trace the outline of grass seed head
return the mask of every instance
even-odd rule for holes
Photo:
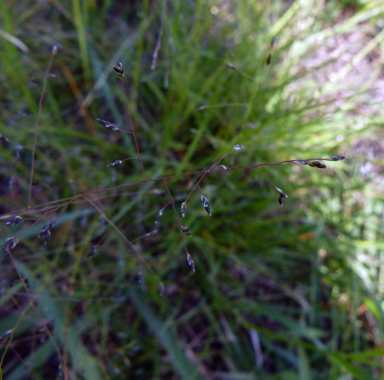
[[[113,69],[114,69],[119,79],[123,80],[124,76],[124,70],[121,62],[119,62],[118,65],[113,65]]]
[[[186,202],[183,202],[181,205],[181,213],[182,217],[185,217],[186,215]]]
[[[97,250],[97,246],[92,246],[91,251],[87,254],[87,258],[91,257],[95,254]]]
[[[22,223],[23,221],[24,223],[24,218],[20,216],[16,216],[9,220],[10,221],[5,222],[5,225],[10,226],[14,226]]]
[[[204,195],[201,195],[201,201],[203,205],[203,206],[205,209],[209,216],[211,216],[211,211],[209,203],[207,199]]]
[[[164,208],[160,209],[156,217],[155,224],[156,224],[158,223],[160,219],[163,214],[164,210]]]
[[[186,234],[186,235],[191,236],[191,232],[190,231],[187,227],[183,226],[181,226],[182,231]]]
[[[12,238],[8,238],[2,246],[0,246],[0,251],[2,250],[9,251],[15,248],[19,241],[19,239],[15,237],[10,237]]]
[[[340,156],[336,156],[330,157],[324,160],[329,161],[336,161],[343,160],[347,157],[341,155]]]
[[[195,272],[195,265],[194,261],[192,257],[188,252],[187,254],[187,259],[188,263],[191,267],[192,271]]]
[[[327,166],[319,161],[313,161],[308,164],[309,166],[321,169],[323,169],[327,168]]]
[[[288,194],[287,196],[280,188],[276,187],[277,192],[283,197],[286,198],[288,198]]]
[[[96,119],[96,120],[108,129],[114,130],[118,130],[119,128],[115,125],[107,121],[97,118]]]
[[[113,167],[118,165],[122,163],[124,161],[118,160],[115,161],[107,165],[107,167]]]

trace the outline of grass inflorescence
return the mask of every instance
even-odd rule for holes
[[[3,72],[4,92],[0,95],[5,106],[0,122],[2,168],[0,189],[1,205],[1,305],[0,356],[1,379],[45,378],[134,379],[299,379],[381,378],[381,350],[383,284],[381,256],[382,192],[378,185],[382,151],[375,134],[380,135],[381,105],[371,86],[380,75],[373,49],[380,51],[381,34],[372,37],[384,9],[380,1],[345,11],[332,2],[257,3],[247,2],[135,2],[132,8],[113,2],[74,1],[72,9],[59,2],[37,7],[19,18],[18,2],[1,5],[4,30]],[[344,75],[353,74],[361,82],[356,90]],[[43,54],[38,41],[50,46],[50,56]],[[331,49],[348,35],[345,48]],[[362,64],[371,65],[370,70],[359,70]],[[344,54],[353,55],[346,64]]]

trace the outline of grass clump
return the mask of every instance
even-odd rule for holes
[[[382,226],[381,181],[382,150],[378,138],[383,119],[378,88],[382,32],[377,32],[384,9],[382,2],[370,2],[352,10],[340,8],[337,2],[182,2],[135,2],[129,7],[118,1],[38,4],[21,12],[19,2],[2,3],[2,101],[4,108],[0,120],[2,172],[0,189],[2,226],[1,375],[4,379],[42,378],[91,379],[295,379],[381,378],[381,355],[383,280],[381,273]]]

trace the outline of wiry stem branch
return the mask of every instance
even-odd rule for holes
[[[58,54],[57,53],[57,46],[55,45],[52,49],[52,50],[49,63],[47,67],[44,79],[42,91],[41,96],[39,102],[38,115],[37,113],[36,124],[35,129],[34,144],[32,152],[32,161],[30,181],[29,185],[29,189],[28,208],[30,208],[32,188],[33,178],[34,174],[35,160],[35,154],[37,142],[37,138],[38,132],[39,122],[42,110],[43,102],[45,95],[46,87],[50,70],[52,65],[54,55]]]
[[[140,154],[139,147],[136,136],[134,126],[129,109],[128,105],[128,101],[127,98],[123,79],[121,79],[124,95],[126,106],[127,111],[132,128],[132,135],[133,135],[137,151],[139,160],[142,168],[143,180],[146,181],[145,172],[145,171],[141,158]]]

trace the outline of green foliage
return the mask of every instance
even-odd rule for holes
[[[371,85],[379,79],[380,65],[360,73],[359,64],[370,60],[383,47],[384,34],[380,29],[384,10],[382,1],[359,2],[351,11],[347,2],[304,0],[292,2],[274,1],[135,1],[131,2],[77,0],[45,2],[1,2],[0,59],[1,142],[0,205],[2,223],[19,214],[26,222],[0,228],[4,239],[18,236],[19,242],[11,252],[1,251],[0,348],[2,379],[58,379],[134,379],[359,379],[382,378],[383,300],[383,217],[381,177],[383,158],[379,142],[384,118],[380,99],[372,96]],[[245,149],[231,152],[220,164],[231,167],[345,155],[348,160],[328,162],[325,170],[293,163],[259,168],[268,180],[256,169],[223,170],[206,174],[199,184],[213,214],[208,216],[197,188],[189,199],[184,219],[179,209],[203,174],[238,143]],[[37,134],[31,208],[27,208],[38,103],[53,44],[59,47],[50,72]],[[147,180],[199,171],[162,181],[143,181],[142,169],[137,155],[132,129],[122,86],[112,67],[122,61],[127,98]],[[361,36],[330,54],[326,49],[358,30]],[[191,236],[181,235],[169,193],[173,197],[180,222],[189,229]],[[269,180],[289,196],[280,208],[278,195]],[[186,259],[183,238],[197,270],[193,273]],[[95,118],[111,122],[123,131],[106,129]],[[351,56],[349,62],[342,59],[346,48]],[[155,226],[156,215],[165,206],[163,214]],[[106,166],[118,160],[124,161],[113,167]]]

